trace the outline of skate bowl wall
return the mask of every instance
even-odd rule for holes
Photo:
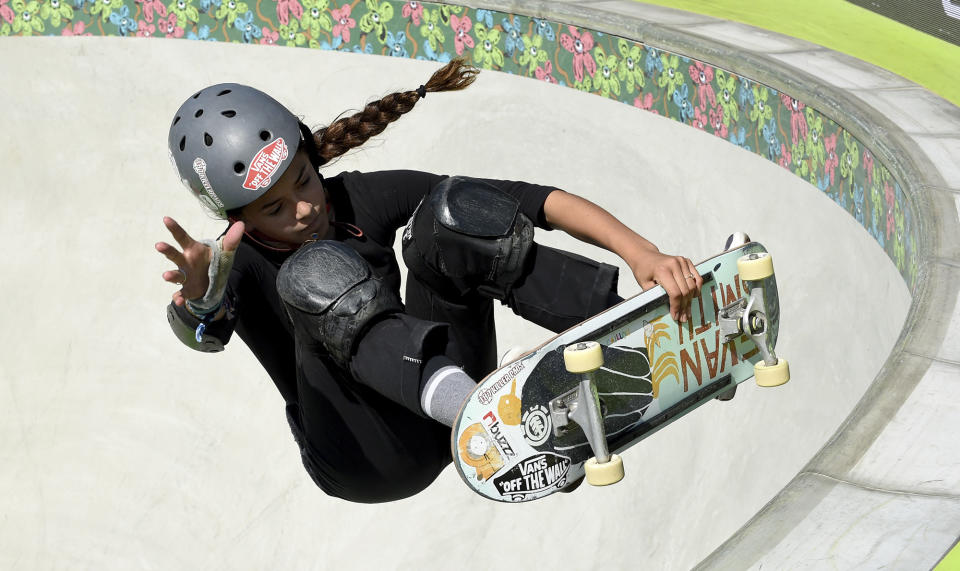
[[[3,152],[14,165],[13,193],[2,218],[12,277],[37,276],[41,284],[3,286],[14,327],[4,328],[2,371],[11,396],[4,404],[3,487],[18,499],[0,534],[5,567],[93,566],[249,567],[487,567],[506,556],[513,564],[628,566],[639,556],[652,568],[798,566],[824,560],[836,566],[933,565],[950,548],[960,527],[958,451],[950,436],[959,426],[958,239],[960,119],[957,108],[889,73],[803,42],[727,22],[632,3],[489,2],[474,6],[404,3],[170,3],[24,4],[0,19],[0,34],[192,37],[210,44],[117,38],[0,38],[5,83],[0,89],[14,129]],[[784,307],[780,351],[793,362],[794,382],[775,392],[744,386],[731,404],[710,404],[626,454],[628,479],[611,489],[585,491],[527,506],[495,506],[470,495],[450,469],[421,496],[383,507],[353,506],[318,496],[298,464],[276,397],[265,398],[263,370],[242,347],[214,356],[192,354],[176,344],[163,322],[162,260],[149,247],[164,237],[159,216],[170,213],[198,236],[217,234],[223,224],[203,218],[163,161],[168,116],[191,91],[217,81],[243,81],[268,90],[314,125],[396,89],[414,89],[443,61],[460,52],[490,72],[463,94],[432,94],[379,139],[341,160],[328,171],[409,168],[555,184],[599,202],[667,251],[705,259],[735,230],[746,230],[775,254]],[[500,346],[538,344],[546,332],[498,314]],[[625,264],[551,232],[539,239],[620,265],[623,294],[637,292]],[[287,43],[316,50],[225,43]]]

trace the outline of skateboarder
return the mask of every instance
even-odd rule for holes
[[[179,247],[160,241],[155,248],[177,267],[163,273],[163,279],[180,286],[167,310],[168,321],[181,342],[200,351],[221,351],[235,331],[257,357],[285,399],[288,419],[308,474],[325,493],[351,501],[372,503],[402,499],[425,489],[450,461],[450,424],[475,383],[496,366],[493,299],[509,306],[514,312],[553,331],[561,331],[620,301],[615,267],[537,244],[532,231],[557,229],[614,252],[626,261],[642,288],[661,283],[671,297],[671,312],[683,320],[702,281],[690,259],[665,255],[597,205],[552,187],[521,182],[440,176],[416,171],[348,172],[325,178],[318,170],[328,162],[379,133],[430,93],[464,89],[479,71],[457,59],[441,69],[416,90],[391,94],[313,133],[296,116],[266,93],[235,83],[202,88],[178,109],[169,131],[169,149],[180,178],[205,207],[229,223],[218,240],[195,240],[169,216],[163,220]],[[391,244],[401,228],[403,259],[409,271],[403,303],[400,298],[400,272]]]

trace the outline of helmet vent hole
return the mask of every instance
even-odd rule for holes
[[[245,165],[244,164],[240,162],[236,162],[234,165],[234,169],[235,173],[239,174],[243,173],[245,169]]]
[[[201,95],[202,91],[198,92],[191,98],[196,99]]]
[[[263,130],[259,133],[260,138],[264,141],[268,141],[271,137],[271,135],[269,131]]]
[[[185,149],[185,141],[186,137],[184,135],[179,142],[179,147],[180,151],[184,151]]]
[[[198,118],[202,116],[203,114],[203,109],[199,109],[195,114],[195,118]]]
[[[221,112],[221,116],[222,115],[228,118],[232,118],[236,115],[236,111],[232,110],[228,110]]]
[[[179,121],[181,118],[180,116],[176,116],[174,120],[173,125],[176,125]]]
[[[222,91],[217,94],[218,97],[221,96],[231,93],[231,89],[227,89]]]
[[[213,142],[213,140],[212,136],[208,133],[204,133],[204,142],[207,147],[212,146]]]

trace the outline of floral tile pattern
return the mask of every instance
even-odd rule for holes
[[[533,78],[610,98],[691,125],[764,157],[810,182],[851,214],[886,251],[911,289],[916,285],[918,269],[918,229],[911,203],[887,168],[875,160],[870,148],[823,114],[791,96],[709,64],[623,38],[527,16],[426,2],[294,0],[63,0],[0,0],[0,36],[77,35],[159,37],[305,47],[446,62],[461,55],[480,67]]]

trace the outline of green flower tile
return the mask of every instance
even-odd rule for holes
[[[697,127],[757,154],[805,179],[849,212],[884,249],[911,289],[916,285],[919,263],[917,224],[911,203],[887,169],[876,161],[868,145],[804,102],[726,70],[634,41],[588,29],[517,14],[431,3],[378,0],[173,0],[165,4],[163,0],[0,0],[0,36],[62,35],[147,36],[244,43],[281,44],[299,47],[397,56],[443,62],[462,55],[479,67],[549,82],[610,98]]]

